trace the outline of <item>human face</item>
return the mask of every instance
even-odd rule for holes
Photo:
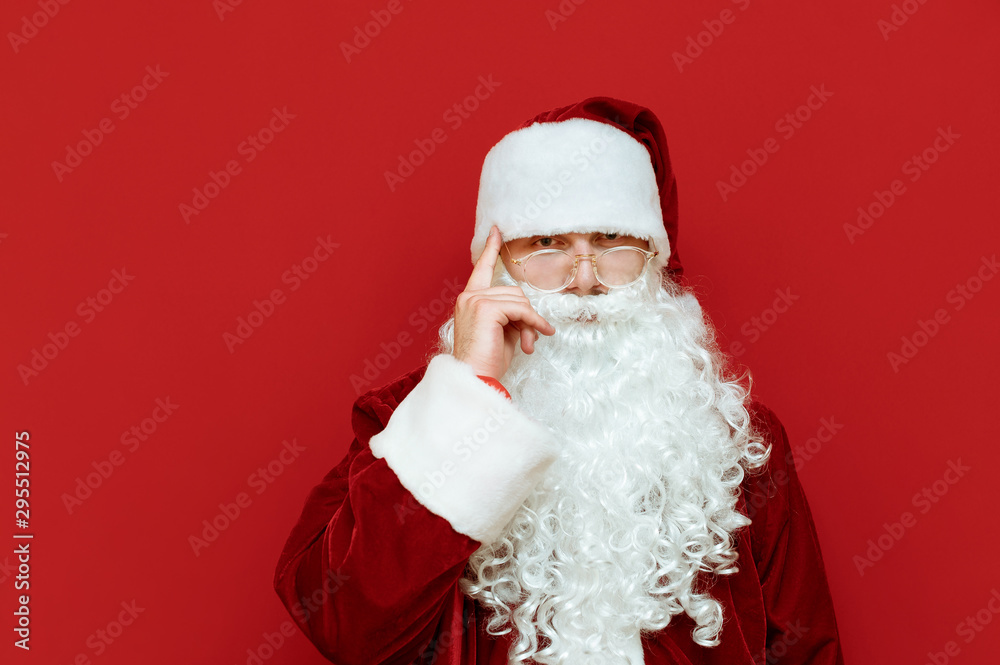
[[[501,252],[505,267],[510,275],[518,281],[525,281],[520,267],[511,262],[511,258],[520,259],[532,253],[545,249],[560,249],[574,256],[584,254],[593,254],[598,256],[606,250],[614,247],[631,246],[646,250],[650,249],[648,241],[630,236],[615,233],[596,232],[592,233],[569,233],[550,236],[533,236],[505,241],[505,250]],[[598,281],[594,273],[592,261],[580,260],[574,279],[559,293],[570,293],[580,296],[606,294],[610,289]]]

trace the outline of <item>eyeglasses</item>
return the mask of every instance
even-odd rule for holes
[[[643,277],[651,259],[658,255],[659,251],[650,251],[631,246],[609,248],[599,255],[591,254],[579,254],[574,256],[562,250],[554,249],[544,249],[515,260],[507,247],[511,262],[521,267],[526,282],[536,290],[549,293],[562,290],[572,282],[576,275],[580,259],[590,259],[595,276],[600,283],[610,288],[619,288],[631,285]]]

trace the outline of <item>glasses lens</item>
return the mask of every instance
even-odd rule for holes
[[[599,256],[597,262],[597,271],[602,281],[609,286],[622,286],[630,284],[640,277],[646,264],[646,256],[639,248],[629,247],[611,249]]]
[[[562,251],[534,253],[526,259],[523,265],[525,281],[534,288],[541,290],[550,290],[561,289],[569,283],[574,263],[573,257]],[[645,253],[637,247],[622,247],[606,251],[597,258],[597,271],[602,282],[609,287],[627,286],[640,278],[644,271],[647,261]]]
[[[559,289],[566,285],[572,271],[574,260],[566,253],[559,251],[536,253],[528,257],[523,265],[525,280],[534,288],[542,290]]]

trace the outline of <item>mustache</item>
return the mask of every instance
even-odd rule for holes
[[[504,285],[520,287],[533,307],[538,313],[555,326],[580,325],[591,327],[595,324],[610,324],[629,320],[637,314],[643,304],[649,304],[653,302],[647,291],[649,277],[627,287],[610,289],[608,293],[604,294],[578,296],[572,293],[546,293],[538,291],[526,284],[517,282],[504,271],[499,276],[497,281]]]

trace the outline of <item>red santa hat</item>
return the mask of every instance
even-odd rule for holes
[[[608,97],[590,97],[578,103],[544,112],[525,122],[498,142],[487,154],[482,169],[471,252],[474,264],[484,250],[490,227],[495,223],[506,239],[565,233],[615,232],[649,240],[660,254],[651,262],[655,270],[665,268],[678,278],[683,273],[677,250],[678,213],[676,180],[671,168],[664,130],[652,111],[640,105]]]

